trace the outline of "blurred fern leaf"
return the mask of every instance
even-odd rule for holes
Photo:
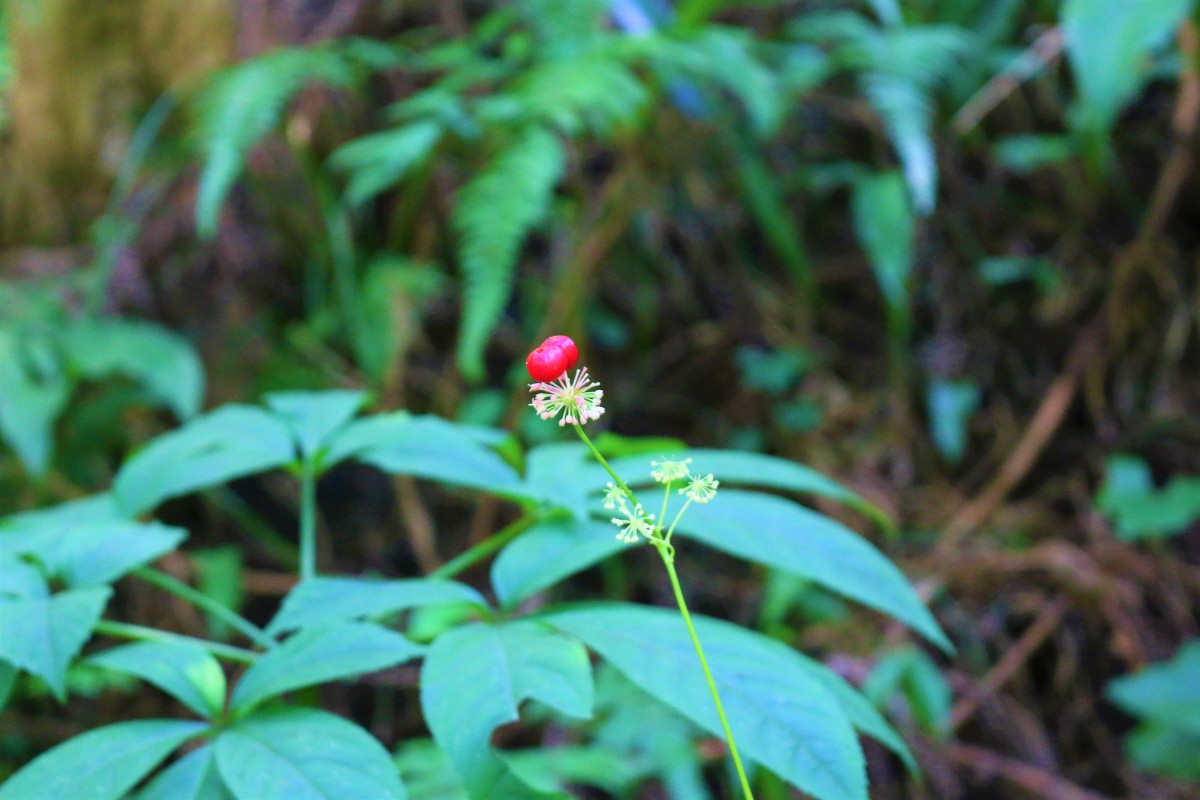
[[[350,176],[346,195],[352,204],[358,205],[393,186],[401,180],[416,166],[427,158],[441,137],[443,130],[441,125],[431,120],[422,120],[412,124],[361,137],[341,147],[331,156],[330,163],[335,169]]]
[[[221,206],[242,170],[249,151],[277,126],[287,105],[297,92],[310,82],[317,81],[335,85],[349,85],[357,76],[356,64],[345,53],[333,46],[279,49],[221,71],[196,101],[196,132],[204,157],[196,208],[197,233],[210,239],[217,230]]]
[[[513,275],[521,244],[530,231],[545,215],[555,186],[565,169],[566,157],[562,144],[550,130],[541,126],[532,126],[517,134],[458,195],[451,222],[459,238],[459,260],[464,282],[464,307],[457,352],[458,367],[469,380],[478,381],[483,378],[483,354],[488,340],[512,291]]]

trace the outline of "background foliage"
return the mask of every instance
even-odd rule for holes
[[[550,445],[557,432],[527,413],[521,359],[547,333],[570,332],[605,385],[609,454],[644,461],[676,443],[774,454],[830,474],[864,502],[814,501],[819,511],[863,531],[914,578],[958,652],[949,656],[848,603],[827,576],[740,552],[692,551],[680,567],[701,611],[782,639],[861,688],[901,731],[925,777],[911,778],[897,750],[865,742],[872,797],[1195,798],[1200,743],[1194,724],[1200,582],[1197,338],[1195,135],[1200,106],[1195,3],[1190,0],[899,0],[474,2],[0,1],[0,485],[6,514],[113,489],[122,515],[162,506],[151,531],[104,530],[153,544],[124,566],[63,557],[55,600],[23,597],[87,632],[107,601],[127,621],[238,641],[243,634],[180,603],[161,604],[150,585],[116,577],[146,560],[265,626],[291,585],[300,495],[280,467],[296,457],[286,430],[274,449],[228,431],[263,431],[280,406],[226,406],[208,440],[201,409],[257,402],[266,391],[368,388],[372,411],[409,410],[432,427],[416,431],[463,459],[483,440],[453,435],[426,414],[516,431],[527,446]],[[616,665],[596,675],[597,717],[577,739],[566,687],[505,743],[523,748],[506,766],[527,782],[614,797],[719,797],[721,754],[679,707],[645,703],[645,691],[583,611],[563,612],[563,625]],[[513,518],[514,486],[480,497],[428,481],[454,477],[399,451],[329,468],[317,486],[327,572],[409,578],[429,573]],[[72,667],[26,654],[47,681],[0,673],[0,776],[79,731],[112,723],[154,763],[198,731],[170,700],[86,659]],[[321,708],[255,714],[157,776],[163,798],[277,727],[327,732],[350,718],[373,733],[415,797],[459,797],[425,744],[415,672],[404,668],[321,688]],[[669,586],[637,555],[582,569],[555,597],[669,604]],[[549,524],[493,563],[490,579],[500,604],[520,605],[565,577],[529,567],[565,536]],[[466,618],[451,605],[413,611],[407,634],[424,643]],[[204,717],[216,690],[202,681],[175,696]],[[765,514],[771,498],[727,495]],[[59,651],[83,646],[66,623]],[[765,778],[766,798],[790,796]]]

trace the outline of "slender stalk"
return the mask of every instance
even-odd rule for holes
[[[449,578],[462,572],[474,564],[499,550],[538,521],[538,516],[526,515],[455,557],[430,573],[428,578]]]
[[[100,620],[93,629],[98,633],[112,637],[138,641],[187,643],[200,646],[217,657],[230,661],[245,664],[253,664],[259,655],[252,651],[203,639],[170,632],[144,626],[105,620]]]
[[[674,564],[674,549],[668,540],[682,514],[682,508],[662,541],[650,540],[657,549],[669,576],[677,604],[688,630],[702,668],[720,720],[726,739],[746,800],[753,800],[753,795],[716,684],[690,614]],[[635,506],[639,503],[633,493],[598,450],[579,424],[572,426],[596,459]]]
[[[316,576],[316,518],[315,473],[307,458],[300,471],[301,495],[299,540],[300,544],[300,568],[299,572],[301,580],[308,580]]]
[[[674,565],[673,559],[660,547],[660,554],[668,573],[679,609],[686,624],[713,699],[746,800],[753,800],[753,796],[744,767],[721,700],[719,692],[689,612]]]
[[[163,572],[144,566],[133,569],[132,573],[137,577],[184,600],[229,625],[257,644],[266,648],[273,647],[277,643],[261,629],[231,609],[205,594]]]

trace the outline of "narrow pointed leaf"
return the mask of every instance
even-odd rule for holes
[[[425,606],[465,602],[487,606],[485,599],[471,587],[449,580],[418,579],[382,580],[350,578],[331,578],[317,577],[299,583],[287,595],[279,612],[269,625],[266,631],[277,634],[301,628],[321,627],[331,623],[386,616],[401,611]]]
[[[173,696],[203,717],[210,718],[220,714],[225,702],[226,684],[225,676],[217,660],[200,646],[182,641],[165,642],[141,642],[108,650],[89,659],[90,663],[140,678],[153,684]]]

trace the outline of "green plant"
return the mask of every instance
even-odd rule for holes
[[[1200,780],[1200,641],[1191,641],[1184,644],[1172,659],[1147,666],[1138,673],[1113,680],[1107,687],[1107,695],[1111,701],[1139,720],[1138,728],[1126,738],[1126,747],[1134,762],[1141,768],[1185,780]]]
[[[1124,541],[1164,538],[1180,533],[1200,516],[1200,478],[1193,476],[1175,476],[1161,489],[1155,487],[1149,465],[1142,459],[1133,455],[1117,454],[1108,458],[1104,480],[1096,496],[1096,508],[1113,522],[1115,533]]]
[[[636,504],[658,471],[641,456],[624,456],[598,466],[586,460],[595,445],[546,444],[520,455],[503,433],[400,412],[356,416],[366,399],[360,391],[270,394],[265,407],[228,404],[148,443],[120,469],[110,493],[9,519],[0,529],[0,679],[11,690],[17,672],[29,672],[66,699],[72,663],[92,636],[135,641],[91,655],[84,663],[144,680],[176,698],[200,720],[138,720],[91,730],[39,756],[0,787],[2,800],[75,797],[85,787],[96,800],[120,799],[139,786],[137,798],[225,796],[246,800],[292,797],[406,797],[400,774],[381,745],[357,725],[311,706],[299,690],[422,658],[420,695],[428,728],[470,797],[564,798],[562,787],[548,788],[544,758],[519,758],[490,744],[494,728],[520,719],[520,704],[530,699],[582,724],[595,708],[590,648],[637,687],[704,730],[734,735],[746,758],[810,793],[829,800],[866,797],[865,770],[854,731],[870,734],[911,762],[904,744],[863,697],[825,667],[778,642],[720,620],[694,616],[689,627],[663,610],[617,602],[545,605],[532,614],[523,612],[525,601],[628,547],[604,521],[606,483],[613,473],[625,476],[620,496]],[[814,584],[895,616],[943,648],[950,644],[901,573],[866,541],[836,522],[782,497],[733,487],[739,484],[824,496],[875,515],[871,507],[839,485],[790,461],[743,453],[685,449],[669,456],[676,465],[691,460],[721,476],[722,492],[713,503],[694,505],[666,531],[656,527],[657,547],[674,549],[671,534],[811,580]],[[508,499],[520,509],[520,517],[423,579],[378,580],[317,574],[314,481],[329,468],[350,458],[392,473],[415,475]],[[265,628],[146,564],[181,545],[185,530],[136,520],[167,500],[272,468],[286,470],[300,482],[300,581]],[[196,606],[235,631],[244,644],[229,644],[101,618],[122,575],[145,581]],[[454,576],[490,556],[494,603]],[[710,687],[732,704],[726,730],[711,702]],[[145,780],[158,764],[185,742],[194,742],[187,755]],[[709,680],[696,668],[693,642],[699,636],[710,664]],[[224,664],[246,669],[231,690]],[[459,610],[437,617],[421,616],[438,608]],[[677,597],[682,588],[668,559]],[[625,525],[636,538],[646,526]]]

